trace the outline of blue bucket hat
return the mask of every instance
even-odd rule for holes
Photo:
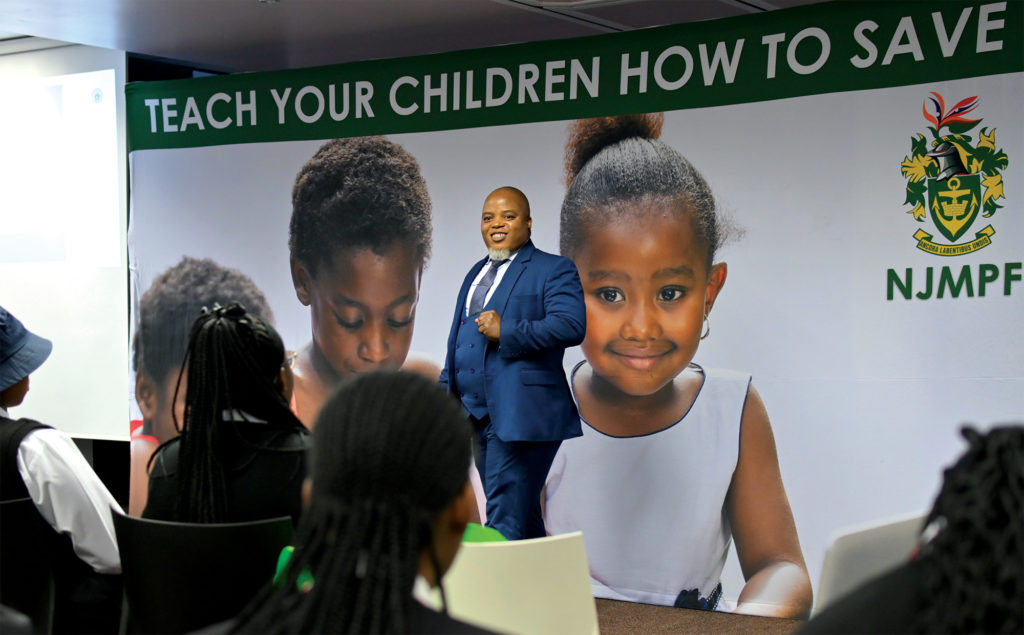
[[[36,335],[27,330],[20,321],[0,306],[0,392],[16,384],[39,368],[52,352],[52,342]]]

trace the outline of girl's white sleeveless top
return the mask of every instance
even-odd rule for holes
[[[705,373],[704,382],[690,410],[675,424],[658,432],[636,437],[609,437],[583,422],[583,436],[563,441],[548,474],[545,491],[545,526],[550,535],[582,530],[594,594],[598,597],[672,606],[681,591],[697,590],[701,598],[708,598],[717,586],[731,541],[731,532],[723,507],[738,459],[740,424],[751,375],[727,370],[704,370],[692,363],[683,373]]]

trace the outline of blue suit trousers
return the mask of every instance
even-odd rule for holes
[[[562,441],[502,441],[495,432],[488,416],[479,419],[469,415],[476,434],[477,450],[474,454],[477,468],[486,498],[487,525],[497,530],[510,540],[542,537],[546,535],[540,502],[541,494],[548,471]]]

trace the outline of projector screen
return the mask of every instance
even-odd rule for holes
[[[0,55],[0,230],[0,303],[34,332],[53,341],[53,352],[45,364],[31,376],[30,390],[23,404],[11,410],[12,416],[34,418],[80,438],[126,439],[128,435],[128,350],[126,264],[126,186],[123,95],[124,53],[48,42],[52,48]],[[24,38],[15,43],[39,46],[39,40]]]

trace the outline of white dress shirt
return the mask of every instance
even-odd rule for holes
[[[435,611],[441,611],[443,607],[440,591],[437,587],[432,587],[422,575],[417,574],[414,583],[412,593],[413,598],[426,607]]]
[[[120,573],[121,566],[110,508],[123,511],[71,439],[64,433],[56,429],[40,429],[29,433],[22,441],[17,452],[17,467],[30,496],[41,515],[56,531],[70,536],[76,555],[99,573]],[[6,410],[0,407],[0,415],[10,418]]]
[[[518,250],[511,254],[507,260],[503,261],[497,270],[495,278],[490,287],[484,299],[484,307],[489,302],[495,291],[498,287],[506,272],[510,263],[514,260],[518,253]],[[476,289],[482,279],[490,267],[490,261],[481,268],[468,291],[467,297],[465,298],[466,316],[469,316],[470,303]]]

